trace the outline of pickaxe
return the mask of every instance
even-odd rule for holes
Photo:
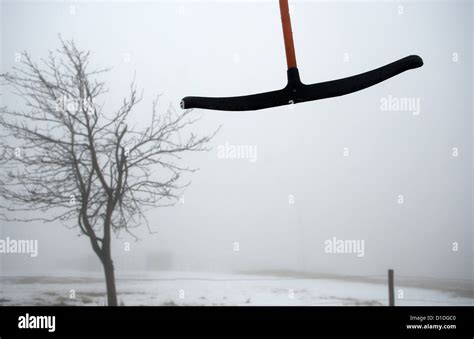
[[[411,55],[376,69],[364,73],[341,79],[308,85],[301,82],[297,65],[289,11],[288,0],[279,0],[288,69],[287,73],[288,83],[283,89],[264,93],[234,97],[200,97],[190,96],[182,99],[180,106],[184,109],[196,108],[227,111],[246,111],[263,109],[285,105],[340,96],[355,92],[377,84],[408,70],[423,66],[423,59],[416,55]]]

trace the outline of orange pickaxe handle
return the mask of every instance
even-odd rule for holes
[[[289,10],[288,0],[279,0],[282,24],[284,39],[286,54],[288,69],[297,68],[297,65],[294,44],[292,30],[290,15]]]

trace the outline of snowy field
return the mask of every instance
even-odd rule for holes
[[[387,286],[382,282],[365,282],[352,279],[287,277],[264,275],[208,273],[194,272],[168,272],[136,273],[118,274],[117,281],[118,296],[120,305],[182,305],[203,306],[223,305],[227,306],[240,305],[246,306],[269,305],[293,306],[306,305],[387,305]],[[105,286],[102,273],[95,272],[82,276],[77,275],[33,277],[4,276],[0,277],[0,305],[105,305]],[[472,289],[461,291],[405,286],[398,284],[396,288],[396,295],[403,290],[403,298],[396,298],[396,305],[423,305],[427,306],[462,305],[474,305],[474,298]]]

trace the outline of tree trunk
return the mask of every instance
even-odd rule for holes
[[[113,262],[111,258],[110,258],[103,260],[103,264],[106,282],[107,294],[107,305],[110,306],[116,306],[118,305],[117,300],[116,288],[115,283],[115,278]]]

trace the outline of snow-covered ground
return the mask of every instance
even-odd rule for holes
[[[233,274],[198,272],[156,272],[117,274],[117,288],[121,305],[246,305],[250,306],[265,305],[297,306],[302,305],[386,305],[388,292],[385,283],[355,281],[350,279],[320,278],[315,279],[262,275]],[[102,273],[95,272],[82,275],[31,277],[6,276],[0,277],[0,305],[105,305],[105,285]],[[450,305],[474,305],[473,293],[458,293],[451,291],[405,286],[396,286],[396,305],[431,305],[435,306]]]

